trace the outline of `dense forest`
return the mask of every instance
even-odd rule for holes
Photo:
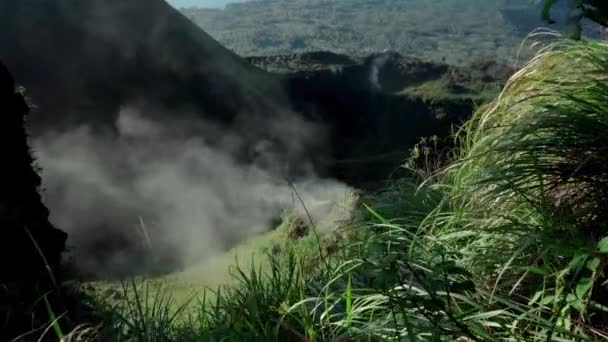
[[[502,63],[513,63],[519,51],[523,60],[533,52],[520,49],[522,40],[533,30],[540,27],[559,30],[567,26],[566,1],[558,1],[553,4],[550,20],[543,21],[540,14],[542,9],[540,2],[524,0],[478,1],[460,1],[440,0],[430,3],[424,0],[386,0],[376,1],[358,0],[336,1],[292,1],[267,0],[228,4],[225,9],[183,8],[181,12],[224,45],[239,54],[246,56],[265,56],[322,50],[357,56],[388,50],[430,61],[464,64],[480,61],[494,61]],[[587,34],[597,35],[597,26],[587,22],[583,25]]]

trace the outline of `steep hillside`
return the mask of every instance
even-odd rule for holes
[[[276,85],[272,78],[254,68],[220,45],[162,0],[89,0],[85,1],[67,0],[27,0],[19,1],[1,0],[0,5],[0,21],[4,24],[0,36],[0,56],[20,80],[41,110],[32,115],[30,123],[35,133],[44,127],[95,121],[112,122],[120,106],[143,99],[171,109],[179,109],[205,113],[207,117],[227,120],[244,111],[255,112],[270,107],[265,102],[278,101]]]

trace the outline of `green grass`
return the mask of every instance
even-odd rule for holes
[[[410,95],[422,98],[426,100],[467,99],[472,99],[479,102],[486,102],[492,100],[500,91],[500,87],[498,83],[496,84],[478,81],[463,82],[458,84],[449,80],[448,76],[441,77],[443,78],[428,81],[408,87],[402,90],[400,94]]]
[[[454,136],[457,147],[448,155],[441,155],[442,163],[435,162],[429,153],[423,162],[434,166],[390,182],[384,190],[361,197],[359,215],[349,229],[331,243],[332,253],[319,252],[317,240],[310,237],[283,245],[282,252],[263,258],[263,262],[244,262],[235,267],[230,281],[216,292],[198,292],[187,311],[173,301],[171,292],[150,291],[146,284],[124,286],[125,298],[115,307],[100,306],[103,321],[115,339],[134,341],[594,341],[608,338],[608,280],[606,273],[608,257],[608,44],[596,42],[580,43],[568,42],[549,47],[511,78],[496,100],[480,108]],[[264,255],[265,249],[284,240],[285,225],[267,236],[236,249],[237,255]],[[204,270],[191,270],[178,275],[179,282],[196,288],[205,282]],[[221,270],[231,263],[222,258],[212,261]]]
[[[187,301],[208,289],[215,289],[235,281],[234,274],[236,266],[243,271],[249,271],[252,265],[266,268],[268,264],[268,254],[284,252],[291,249],[303,255],[317,254],[318,246],[314,234],[309,234],[300,239],[292,240],[288,238],[289,231],[301,220],[296,214],[286,213],[283,217],[282,222],[277,228],[267,233],[254,237],[222,254],[218,254],[207,259],[203,263],[188,267],[181,271],[157,277],[140,279],[151,287],[171,293],[174,303],[178,305]],[[98,294],[102,296],[108,293],[120,292],[123,284],[119,282],[96,282],[91,284]]]
[[[529,309],[528,314],[551,321],[551,329],[539,328],[539,334],[551,335],[558,328],[586,339],[597,335],[593,327],[606,321],[605,301],[600,294],[604,291],[602,268],[606,258],[598,251],[598,242],[607,235],[606,205],[608,165],[606,134],[608,130],[608,77],[608,56],[605,43],[562,43],[544,50],[512,78],[496,101],[477,113],[463,129],[460,156],[447,172],[445,182],[449,187],[451,202],[446,208],[450,214],[439,225],[444,235],[472,232],[473,237],[444,239],[443,245],[471,256],[461,259],[462,265],[479,277],[474,282],[484,285],[492,296],[519,296]]]

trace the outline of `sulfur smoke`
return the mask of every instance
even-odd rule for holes
[[[31,143],[42,171],[44,200],[51,212],[51,221],[69,233],[70,254],[77,268],[95,277],[110,274],[137,273],[150,267],[170,270],[198,262],[233,245],[271,228],[282,210],[299,207],[285,178],[293,179],[306,204],[316,217],[323,217],[327,202],[349,190],[340,183],[320,177],[319,163],[328,149],[325,129],[291,112],[279,78],[256,69],[226,49],[161,0],[106,1],[96,0],[79,1],[57,0],[42,6],[38,0],[23,0],[2,6],[9,29],[1,38],[18,42],[16,64],[28,66],[25,74],[34,80],[29,88],[38,90],[32,98],[41,103]],[[40,35],[30,27],[49,26],[42,39],[29,39]],[[36,72],[47,69],[44,77]],[[165,108],[180,108],[179,112]]]
[[[382,91],[382,86],[380,83],[380,71],[386,64],[390,60],[390,55],[386,52],[385,52],[373,58],[371,62],[369,74],[369,81],[371,85],[372,89],[379,92]]]
[[[47,133],[33,140],[33,146],[42,169],[44,198],[51,211],[51,220],[69,233],[73,259],[78,268],[96,276],[115,273],[136,272],[146,265],[177,267],[196,263],[254,235],[269,230],[281,211],[290,208],[302,209],[286,179],[291,173],[289,169],[298,169],[297,188],[315,219],[325,215],[331,203],[348,191],[347,186],[333,180],[321,179],[315,173],[307,146],[323,143],[323,130],[292,115],[276,115],[266,128],[277,133],[275,140],[246,138],[237,130],[226,130],[200,119],[181,120],[153,119],[144,115],[140,106],[125,106],[118,115],[114,130],[102,130],[84,125],[68,131]],[[147,248],[153,251],[146,258],[139,252]],[[244,159],[242,151],[248,151]]]

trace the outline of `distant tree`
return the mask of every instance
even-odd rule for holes
[[[581,22],[583,18],[587,18],[603,26],[608,26],[608,0],[566,0],[568,3],[568,19],[566,31],[573,39],[581,39]],[[550,23],[554,22],[551,17],[551,10],[559,0],[544,0],[544,4],[542,14],[544,20]]]

